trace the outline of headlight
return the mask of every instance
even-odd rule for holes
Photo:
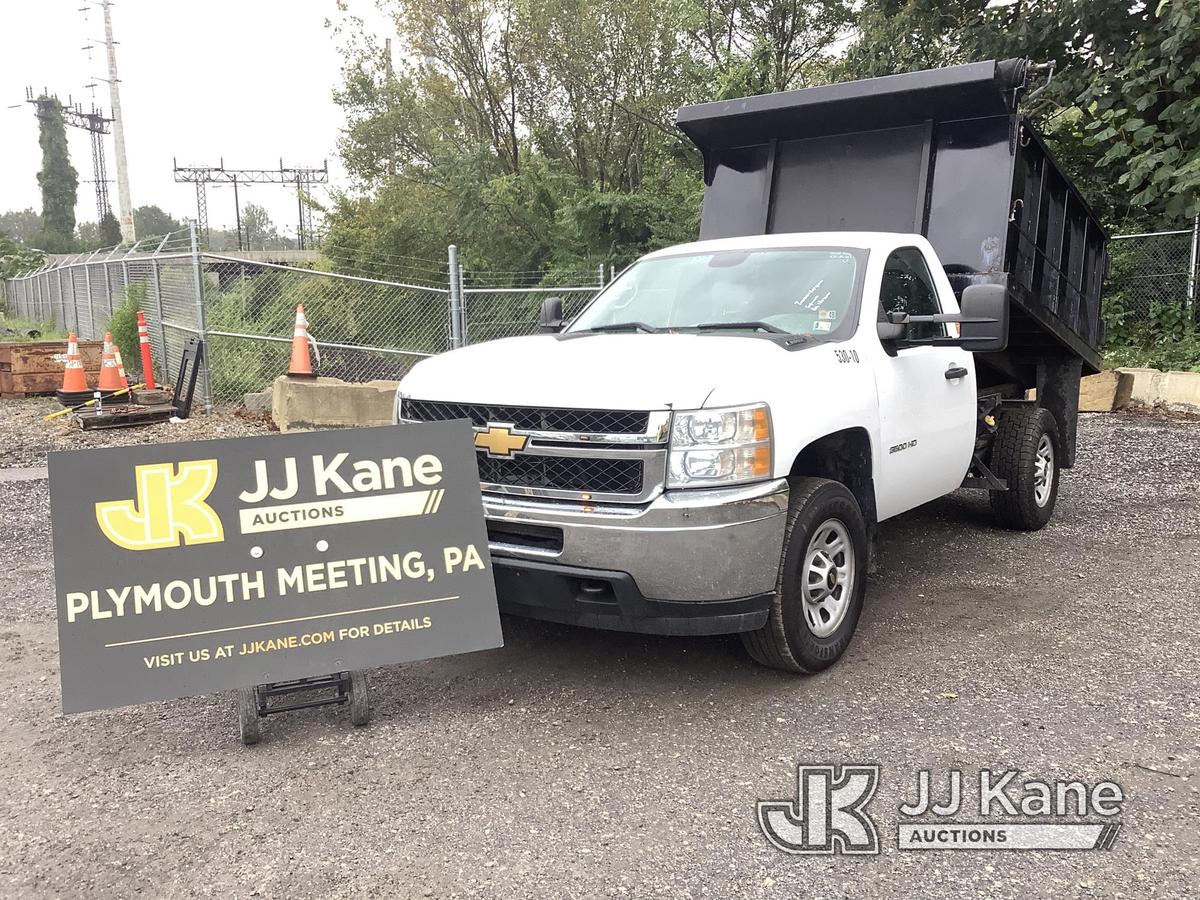
[[[765,403],[717,409],[676,412],[673,417],[670,444],[667,484],[668,488],[699,487],[747,482],[768,478],[772,471],[772,441],[769,408]]]

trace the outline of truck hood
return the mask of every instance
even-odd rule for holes
[[[769,340],[747,335],[640,334],[601,334],[561,337],[550,335],[510,338],[474,345],[423,360],[401,381],[400,390],[407,396],[423,399],[501,405],[582,407],[616,409],[702,408],[719,380],[723,404],[759,401],[766,368],[773,360],[782,366],[790,352]],[[742,377],[745,381],[744,397],[730,399]]]

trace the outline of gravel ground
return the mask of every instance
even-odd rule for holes
[[[1195,896],[1200,877],[1200,702],[1197,698],[1197,576],[1200,572],[1200,423],[1115,414],[1081,419],[1079,466],[1065,475],[1056,519],[1038,535],[995,531],[980,496],[958,493],[883,526],[882,559],[855,642],[839,666],[815,678],[796,679],[754,667],[731,639],[671,639],[615,634],[506,619],[504,649],[374,671],[372,725],[352,730],[339,708],[272,717],[255,749],[238,745],[232,697],[209,696],[66,718],[60,716],[46,481],[0,481],[8,528],[0,552],[0,675],[10,688],[0,701],[1,894],[12,896],[589,897]],[[897,852],[896,813],[921,769],[1021,769],[1027,777],[1115,778],[1128,792],[1119,839],[1110,852]],[[883,779],[872,805],[885,847],[879,857],[787,857],[769,846],[755,824],[755,799],[794,796],[796,762],[881,763]],[[34,439],[15,457],[34,465],[52,437]]]
[[[61,405],[51,397],[25,400],[5,400],[0,403],[0,468],[45,466],[47,451],[81,449],[201,439],[250,436],[274,431],[269,419],[224,411],[210,417],[197,415],[178,423],[165,422],[134,428],[82,431],[69,414],[47,423],[44,416],[62,409]]]

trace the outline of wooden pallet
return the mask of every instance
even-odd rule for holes
[[[94,407],[78,411],[75,416],[81,428],[87,430],[126,427],[150,424],[165,421],[176,415],[176,408],[170,404],[148,407],[130,404],[116,406],[106,405],[98,414]]]
[[[33,396],[52,395],[61,387],[64,369],[65,341],[0,342],[0,399],[21,399]],[[98,341],[80,341],[79,348],[86,376],[92,385],[98,380],[103,343]]]

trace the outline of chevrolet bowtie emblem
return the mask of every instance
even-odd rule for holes
[[[511,426],[501,425],[489,425],[486,431],[475,433],[474,444],[476,448],[485,450],[489,457],[498,458],[512,458],[515,453],[524,450],[528,440],[528,436],[515,434],[511,431]]]

